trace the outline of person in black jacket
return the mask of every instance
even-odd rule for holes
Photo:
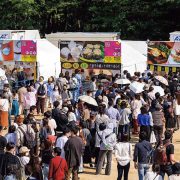
[[[68,109],[67,107],[63,107],[62,111],[61,109],[60,111],[59,106],[60,105],[59,101],[56,101],[52,104],[54,105],[54,109],[52,111],[52,117],[56,122],[57,126],[56,131],[60,131],[62,132],[67,125],[68,123],[68,119],[67,115]]]
[[[4,154],[4,150],[6,146],[7,142],[6,138],[2,135],[3,128],[4,127],[0,125],[0,154]]]
[[[16,147],[14,143],[11,142],[6,145],[6,152],[5,154],[1,154],[0,157],[0,162],[3,164],[0,164],[1,169],[0,172],[1,170],[1,174],[5,179],[16,180],[17,180],[20,175],[20,171],[19,171],[21,166],[20,163],[19,159],[18,157],[14,155],[16,150]]]

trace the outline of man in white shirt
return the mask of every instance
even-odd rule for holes
[[[106,111],[106,114],[110,119],[114,126],[113,129],[114,127],[113,131],[117,134],[117,123],[119,122],[120,118],[120,114],[118,110],[113,107],[113,100],[110,99],[108,103],[109,107]]]
[[[65,154],[64,147],[67,141],[71,134],[70,135],[70,130],[67,128],[66,127],[63,131],[63,136],[59,137],[56,142],[56,147],[59,147],[61,150],[61,157],[65,159]]]

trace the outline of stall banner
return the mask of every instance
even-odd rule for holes
[[[24,62],[35,62],[36,60],[37,49],[37,45],[36,41],[30,40],[22,40],[21,48],[22,60]]]
[[[148,64],[161,65],[180,67],[180,42],[168,42],[162,41],[164,42],[157,41],[153,41],[148,43]]]
[[[180,67],[173,67],[165,66],[155,65],[151,65],[149,64],[147,68],[148,69],[152,71],[163,72],[167,73],[172,72],[180,72]]]
[[[61,64],[62,69],[107,69],[120,70],[121,68],[121,64],[103,63],[82,63],[78,62],[72,63],[73,62],[69,63],[63,62]]]
[[[18,61],[31,62],[35,62],[36,60],[36,52],[37,54],[36,47],[36,42],[32,41],[10,40],[0,40],[0,61]]]
[[[117,65],[121,63],[121,44],[117,41],[103,41],[105,42],[99,41],[61,41],[60,44],[60,53],[61,61],[63,64],[62,68],[69,66],[70,66],[75,69],[77,67],[75,63],[80,64],[80,66],[86,64],[84,68],[89,68],[94,66],[91,64],[95,64],[95,68],[99,69],[108,68],[108,69],[115,66],[111,66],[108,64],[117,64]],[[66,64],[64,66],[64,63],[68,63]]]

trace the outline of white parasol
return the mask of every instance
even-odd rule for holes
[[[161,86],[151,86],[154,88],[153,92],[154,94],[158,92],[160,93],[160,96],[164,96],[165,95],[164,90]]]
[[[106,79],[103,79],[99,82],[104,83],[106,83],[110,81]]]
[[[117,79],[114,83],[121,85],[130,84],[132,83],[127,79]]]
[[[131,90],[135,93],[137,94],[142,92],[145,90],[143,89],[145,85],[143,83],[135,82],[134,82],[130,84],[130,90]]]
[[[4,70],[0,68],[0,77],[4,77],[5,75],[5,71]]]
[[[155,80],[156,79],[163,84],[166,84],[164,85],[168,86],[168,82],[167,79],[166,79],[162,76],[155,76]]]
[[[79,95],[79,99],[82,101],[94,106],[98,106],[98,105],[95,99],[90,96],[84,95],[80,96]]]

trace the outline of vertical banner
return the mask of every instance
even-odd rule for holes
[[[28,40],[22,40],[21,47],[22,61],[25,62],[35,62],[36,60],[37,49],[37,45],[36,41]]]

